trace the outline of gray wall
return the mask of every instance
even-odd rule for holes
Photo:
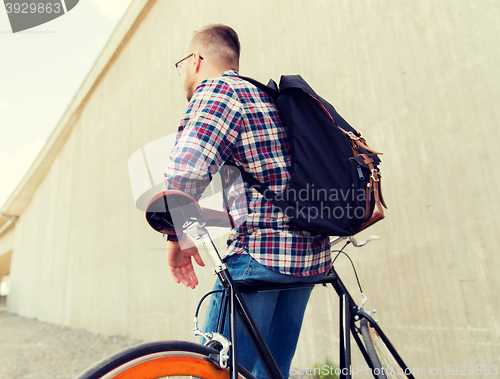
[[[495,160],[499,139],[499,45],[500,2],[491,0],[433,1],[390,0],[382,1],[343,0],[243,1],[163,0],[137,1],[132,5],[151,7],[144,14],[129,12],[137,21],[121,44],[107,46],[118,51],[107,66],[98,62],[91,74],[98,77],[67,127],[72,130],[16,225],[8,309],[23,316],[106,334],[116,334],[145,339],[190,339],[195,301],[212,286],[213,278],[208,269],[198,270],[202,284],[194,291],[175,284],[167,273],[163,240],[145,224],[143,214],[134,207],[127,172],[127,159],[142,146],[175,131],[186,104],[173,63],[182,58],[192,31],[208,23],[221,22],[233,26],[240,35],[242,50],[241,73],[265,81],[283,74],[300,74],[324,97],[331,101],[340,113],[367,137],[370,145],[384,152],[382,171],[384,194],[389,207],[385,220],[359,236],[379,235],[383,238],[359,250],[349,249],[371,304],[377,309],[380,323],[411,366],[422,369],[427,377],[429,367],[452,365],[492,365],[500,362],[499,289],[499,201],[496,195],[500,180]],[[305,367],[338,359],[337,300],[323,288],[316,290],[308,310],[295,364]],[[355,298],[359,299],[352,270],[346,258],[339,258],[338,269]]]

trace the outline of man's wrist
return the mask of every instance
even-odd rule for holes
[[[164,237],[166,241],[173,242],[179,242],[179,240],[185,235],[183,234],[179,235],[173,234],[164,234]]]

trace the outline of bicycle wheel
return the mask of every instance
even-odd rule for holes
[[[218,357],[218,351],[214,349],[198,344],[184,341],[159,341],[146,343],[131,347],[108,357],[97,363],[79,375],[76,379],[139,379],[152,379],[174,377],[178,378],[185,377],[195,377],[205,379],[229,379],[229,370],[224,370],[219,368],[208,359],[211,354]],[[255,379],[247,370],[239,365],[238,376],[242,379]]]
[[[414,379],[410,369],[403,365],[397,362],[402,362],[401,358],[393,353],[376,330],[366,318],[360,321],[360,330],[366,351],[373,366],[373,376],[378,379],[403,378]]]

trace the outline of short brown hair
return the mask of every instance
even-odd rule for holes
[[[195,32],[191,43],[204,49],[206,54],[208,54],[210,59],[212,59],[216,65],[226,68],[237,69],[239,68],[240,49],[240,42],[237,34],[231,27],[221,24],[210,24]]]

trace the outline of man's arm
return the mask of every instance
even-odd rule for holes
[[[166,170],[164,185],[165,189],[176,189],[186,192],[198,200],[214,175],[228,158],[235,146],[242,118],[242,106],[233,90],[222,80],[217,78],[203,82],[198,88],[191,100],[178,132],[175,146],[170,155],[171,161]],[[198,283],[191,257],[202,267],[204,264],[195,246],[182,250],[177,238],[168,237],[167,248],[167,258],[170,271],[175,282],[194,288]]]
[[[213,175],[218,172],[223,163],[228,159],[232,152],[236,143],[242,119],[242,106],[233,90],[220,78],[216,78],[203,82],[197,89],[190,102],[184,118],[182,119],[176,139],[176,143],[170,155],[171,162],[167,167],[164,177],[165,189],[178,189],[191,195],[196,199],[200,198],[203,192],[210,182]]]

